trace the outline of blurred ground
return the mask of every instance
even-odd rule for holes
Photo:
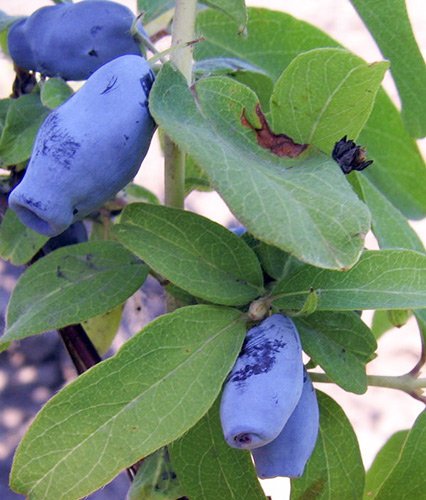
[[[23,497],[10,492],[7,487],[7,474],[10,467],[11,451],[22,434],[27,423],[37,410],[73,373],[60,343],[55,334],[45,334],[42,342],[30,339],[23,342],[8,354],[0,354],[0,500],[15,500]],[[359,440],[364,463],[368,467],[379,449],[389,436],[398,430],[410,427],[424,405],[397,391],[371,387],[365,395],[357,396],[325,383],[316,386],[335,398],[341,405],[355,428]],[[287,12],[318,26],[351,50],[370,62],[382,59],[379,51],[348,0],[246,0],[247,5],[266,7]],[[377,358],[368,365],[368,374],[397,375],[405,373],[411,369],[418,359],[420,344],[414,319],[402,328],[391,330],[380,339]],[[131,300],[126,309],[126,315],[117,344],[137,331],[157,313],[162,311],[161,293],[151,282]],[[187,200],[187,207],[223,224],[231,225],[234,219],[218,195],[214,193],[192,193]],[[158,142],[154,141],[143,167],[136,180],[153,191],[162,199],[162,159]],[[426,17],[425,0],[407,0],[407,7],[413,23],[416,39],[426,55]],[[3,314],[8,297],[21,270],[0,262],[0,333],[2,329]],[[29,14],[41,6],[51,4],[46,0],[0,0],[0,9],[10,14]],[[96,500],[123,499],[128,480],[123,474],[110,485],[90,497]],[[13,78],[10,64],[0,53],[0,98],[8,96]],[[284,479],[264,481],[266,492],[276,500],[286,500],[288,496],[288,481]],[[388,74],[384,83],[386,89],[398,105],[398,98],[391,78]],[[426,244],[426,220],[412,223]],[[368,248],[375,248],[374,238],[368,238]],[[134,9],[135,1],[121,1]],[[423,139],[420,146],[426,156],[426,143]],[[372,315],[367,311],[364,316],[368,322]]]

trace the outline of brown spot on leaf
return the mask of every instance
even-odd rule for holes
[[[274,154],[280,157],[294,158],[298,156],[307,148],[307,144],[297,144],[289,137],[284,134],[276,134],[270,129],[265,116],[262,111],[259,103],[257,103],[255,109],[256,113],[260,119],[261,127],[256,129],[248,120],[245,114],[245,110],[244,109],[241,118],[241,123],[245,126],[255,131],[258,144],[262,147],[269,150]]]
[[[322,476],[315,481],[309,485],[305,491],[299,496],[299,500],[315,500],[322,497],[325,484],[326,480]]]

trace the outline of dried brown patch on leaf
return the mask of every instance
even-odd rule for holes
[[[307,148],[307,144],[297,144],[289,137],[284,134],[276,134],[270,129],[265,116],[262,111],[259,102],[255,108],[256,113],[259,118],[261,126],[260,128],[254,127],[248,120],[245,114],[245,110],[244,109],[241,118],[241,123],[245,126],[255,131],[258,144],[262,147],[269,150],[274,154],[280,157],[294,158],[298,156]]]

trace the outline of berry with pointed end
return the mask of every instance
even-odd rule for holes
[[[303,369],[300,339],[296,327],[290,318],[280,314],[275,314],[265,320],[258,326],[253,328],[248,332],[241,352],[225,385],[221,401],[220,415],[223,432],[227,443],[234,448],[250,449],[265,445],[279,434],[295,408],[301,394],[303,382]]]
[[[9,198],[9,204],[25,225],[46,236],[55,236],[66,230],[72,223],[97,209],[133,179],[147,151],[156,125],[148,110],[148,95],[155,77],[148,63],[142,56],[126,55],[115,59],[98,69],[77,92],[61,106],[48,115],[38,131],[29,165],[22,181],[12,192]]]
[[[138,43],[131,35],[131,27],[135,17],[130,9],[116,2],[101,0],[88,0],[77,3],[64,3],[40,8],[27,18],[21,19],[11,26],[8,36],[8,46],[10,54],[15,63],[22,68],[39,72],[47,76],[58,77],[68,80],[84,80],[105,63],[125,54],[141,55]]]
[[[309,375],[305,371],[303,390],[298,404],[281,432],[273,441],[266,445],[252,450],[255,466],[259,477],[263,479],[281,476],[295,478],[299,477],[303,474],[305,466],[313,451],[316,443],[319,427],[319,410],[315,390],[312,385]]]

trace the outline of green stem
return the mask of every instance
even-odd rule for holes
[[[190,42],[194,39],[195,24],[197,0],[176,0],[175,14],[174,16],[172,34],[172,47],[178,45]],[[172,60],[185,77],[189,86],[192,81],[192,46],[187,46],[173,53],[171,57]]]
[[[367,377],[367,382],[369,386],[389,388],[401,390],[410,394],[423,388],[426,388],[426,378],[415,378],[408,374],[400,376],[391,376],[369,375]],[[334,381],[324,373],[309,372],[312,381],[322,383],[334,383]]]
[[[164,137],[165,167],[165,205],[172,207],[180,208],[184,208],[185,190],[185,154],[167,135]]]
[[[165,137],[165,205],[180,208],[184,208],[185,190],[185,153],[167,137]],[[176,0],[175,15],[174,15],[172,35],[172,47],[190,42],[194,37],[194,33],[196,12],[197,0]],[[171,59],[184,76],[190,86],[192,79],[192,46],[190,45],[172,52]]]
[[[175,13],[173,21],[171,59],[184,76],[189,86],[192,81],[192,44],[190,43],[194,38],[195,19],[196,15],[197,0],[176,0]],[[184,208],[185,192],[185,152],[180,149],[168,136],[165,136],[165,205],[177,208]],[[169,294],[166,294],[167,300],[167,310],[170,312],[181,306],[178,300]],[[182,46],[178,50],[172,50],[178,45]],[[186,42],[188,46],[183,46]]]

